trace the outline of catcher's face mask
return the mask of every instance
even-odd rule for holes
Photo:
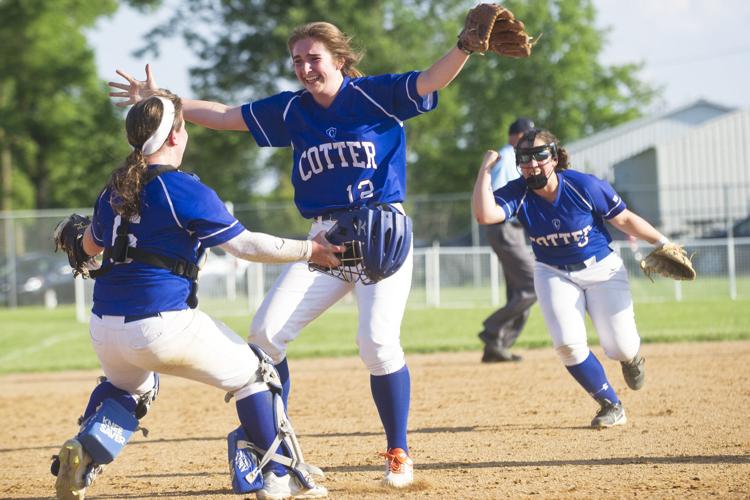
[[[555,171],[552,168],[549,173],[545,173],[543,167],[551,160],[556,159],[557,155],[556,146],[553,142],[553,144],[544,144],[539,146],[528,148],[516,148],[516,161],[518,170],[523,175],[522,169],[531,169],[530,175],[524,177],[527,185],[530,189],[535,190],[540,189],[546,186],[550,175]],[[539,173],[534,173],[535,168],[539,168]],[[536,160],[536,164],[531,163]]]
[[[516,162],[517,165],[527,164],[534,160],[538,163],[543,163],[550,159],[553,159],[557,157],[556,145],[553,143],[530,148],[516,148],[515,152]]]

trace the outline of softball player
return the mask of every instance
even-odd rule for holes
[[[105,251],[102,266],[97,272],[90,330],[92,344],[107,379],[95,388],[81,420],[81,432],[64,444],[52,467],[58,498],[81,498],[103,464],[110,462],[127,442],[123,429],[135,430],[129,423],[143,416],[158,390],[158,373],[165,373],[203,382],[233,394],[241,426],[250,441],[267,451],[278,434],[279,423],[274,415],[271,379],[266,376],[270,363],[222,323],[195,308],[195,265],[206,247],[219,246],[239,258],[268,262],[317,261],[324,265],[338,264],[335,254],[343,248],[328,244],[321,233],[316,241],[285,240],[260,233],[249,233],[225,208],[218,196],[194,176],[178,170],[188,139],[179,98],[163,90],[132,107],[126,119],[127,139],[134,149],[122,166],[113,172],[110,181],[97,200],[92,221],[83,235],[83,249],[89,256]],[[297,478],[298,470],[272,461],[264,470],[264,488],[258,492],[258,498],[283,498],[304,494],[307,498],[325,496],[328,491],[305,477]],[[97,441],[113,438],[112,450],[100,450]],[[293,455],[287,448],[279,453]]]
[[[260,147],[293,147],[293,161],[291,177],[295,190],[295,203],[302,215],[312,220],[311,235],[330,228],[335,222],[337,212],[354,207],[392,204],[400,211],[406,192],[406,153],[404,121],[435,109],[438,99],[437,90],[447,86],[461,70],[469,56],[458,48],[453,48],[426,71],[365,77],[354,67],[362,57],[350,48],[348,38],[334,25],[322,21],[297,27],[289,37],[288,44],[296,76],[303,89],[293,92],[285,92],[236,107],[205,101],[185,101],[185,116],[188,121],[213,129],[248,131]],[[297,337],[305,326],[352,290],[355,294],[359,311],[357,342],[361,358],[370,372],[371,391],[386,433],[385,472],[384,484],[395,487],[407,486],[413,482],[413,464],[408,455],[407,426],[410,392],[410,376],[400,342],[400,327],[411,284],[413,260],[411,251],[401,269],[388,278],[372,286],[346,283],[321,273],[310,272],[304,263],[288,265],[274,284],[253,319],[249,340],[263,348],[274,360],[285,384],[284,396],[288,399],[290,387],[285,346]],[[110,82],[110,86],[123,91],[110,93],[114,97],[128,97],[122,104],[128,104],[148,95],[156,85],[147,65],[147,81],[138,81],[118,70],[128,84]]]
[[[535,129],[525,133],[516,146],[516,161],[522,177],[493,192],[490,183],[490,171],[498,158],[497,151],[487,151],[474,186],[472,204],[475,216],[481,225],[502,222],[515,216],[527,230],[535,256],[534,283],[540,306],[557,354],[576,381],[599,403],[601,408],[591,423],[592,427],[600,428],[626,424],[626,416],[622,404],[610,384],[600,363],[588,347],[584,320],[586,312],[590,315],[606,355],[620,361],[626,383],[633,390],[641,389],[644,381],[644,359],[639,355],[640,340],[635,323],[632,300],[626,270],[621,259],[610,247],[611,238],[604,224],[605,220],[625,233],[657,245],[664,245],[668,240],[649,223],[626,208],[623,201],[608,183],[593,176],[568,169],[568,155],[555,136],[546,130]]]

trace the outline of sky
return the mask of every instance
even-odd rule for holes
[[[656,112],[671,110],[701,99],[736,108],[750,109],[750,0],[593,0],[597,13],[597,27],[609,29],[606,45],[599,62],[606,65],[644,62],[644,68],[639,74],[640,79],[663,89],[662,99],[647,111]],[[151,62],[158,84],[183,96],[190,97],[188,68],[196,63],[195,58],[180,39],[174,38],[161,45],[161,58],[137,59],[129,53],[142,45],[142,35],[169,16],[170,10],[179,7],[179,0],[165,0],[165,6],[155,13],[145,16],[122,6],[113,17],[100,21],[87,37],[95,50],[99,75],[106,80],[119,80],[114,69],[122,69],[141,79],[145,76],[144,67],[146,62]]]

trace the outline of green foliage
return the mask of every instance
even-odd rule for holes
[[[72,305],[50,311],[39,308],[0,309],[0,324],[4,325],[0,339],[0,374],[27,371],[53,371],[77,368],[96,368],[98,363],[90,344],[87,325],[76,323]],[[647,303],[636,303],[635,310],[639,332],[644,342],[662,342],[740,340],[750,340],[750,300],[717,299],[697,301]],[[476,335],[484,318],[493,311],[489,308],[433,309],[407,309],[402,326],[402,342],[407,354],[443,351],[480,351],[481,344]],[[306,328],[297,340],[290,344],[290,357],[348,356],[356,354],[357,311],[353,308],[337,306],[325,313]],[[538,307],[534,306],[528,323],[517,343],[520,348],[549,348],[551,344]],[[247,315],[221,317],[223,321],[242,337],[248,333],[251,317]],[[589,321],[589,342],[595,346],[599,342]]]
[[[450,87],[441,91],[439,109],[408,123],[409,155],[409,191],[429,194],[469,191],[483,150],[499,147],[505,141],[507,127],[519,115],[531,116],[540,125],[552,130],[565,142],[634,118],[654,99],[655,91],[637,80],[638,63],[606,67],[597,62],[607,35],[594,27],[596,13],[591,0],[513,0],[503,3],[525,21],[530,34],[543,34],[530,59],[473,56],[462,73]],[[182,34],[204,63],[190,71],[197,96],[229,103],[260,98],[280,90],[297,87],[289,60],[286,38],[294,26],[314,20],[331,21],[353,37],[353,45],[367,51],[359,68],[368,74],[426,69],[453,45],[467,11],[475,2],[448,0],[419,1],[313,0],[291,0],[286,2],[186,0],[188,7],[151,34],[145,51],[156,51],[162,37]],[[252,167],[258,173],[272,169],[280,174],[279,197],[290,196],[288,151],[281,150]],[[214,184],[221,194],[237,189],[220,179],[220,185]],[[249,148],[252,140],[243,143],[225,143],[225,148]],[[242,163],[225,163],[227,169],[248,172]]]
[[[121,139],[121,121],[109,102],[104,85],[97,79],[93,53],[84,36],[83,29],[92,26],[99,16],[112,14],[118,5],[115,0],[89,2],[81,0],[34,1],[8,0],[0,4],[0,129],[5,131],[2,147],[10,150],[13,175],[22,175],[34,189],[33,207],[91,205],[96,195],[96,187],[105,179],[115,157],[121,156],[124,146]],[[22,196],[13,196],[16,202],[25,202]]]

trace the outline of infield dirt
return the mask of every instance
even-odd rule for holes
[[[517,352],[525,356],[521,363],[481,365],[478,352],[407,355],[412,377],[410,446],[415,465],[415,485],[398,492],[380,487],[384,462],[376,453],[385,449],[384,436],[369,390],[369,375],[358,358],[290,360],[293,387],[289,410],[308,461],[324,469],[331,499],[420,498],[750,498],[750,341],[736,342],[644,345],[647,379],[642,391],[629,391],[622,378],[619,363],[605,359],[600,348],[594,348],[625,405],[628,421],[625,426],[598,431],[588,427],[598,407],[567,373],[550,348]],[[87,498],[242,498],[232,494],[226,462],[226,434],[238,425],[232,404],[224,404],[220,390],[165,375],[159,397],[143,424],[151,430],[148,439],[138,434],[89,490]],[[1,462],[0,497],[17,499],[48,498],[54,494],[54,479],[49,472],[50,457],[76,430],[76,417],[82,412],[99,371],[0,376]]]

